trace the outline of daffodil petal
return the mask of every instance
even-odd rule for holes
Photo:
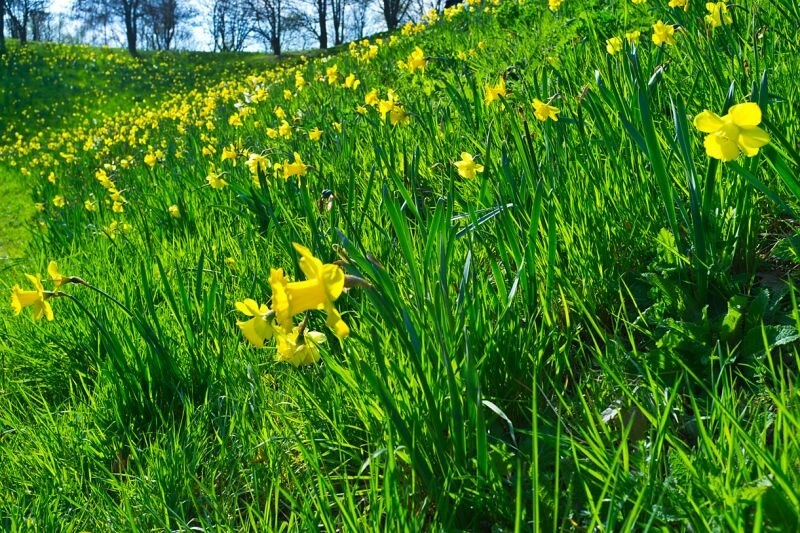
[[[768,134],[760,128],[756,127],[750,128],[742,128],[738,140],[739,147],[748,157],[752,157],[756,155],[759,149],[769,143],[770,139]]]
[[[762,113],[758,104],[751,102],[735,105],[730,108],[728,114],[733,122],[735,124],[740,127],[754,127],[761,123],[762,117]]]
[[[724,125],[724,121],[716,114],[707,110],[698,114],[695,118],[693,124],[699,130],[704,133],[712,133],[717,131]]]

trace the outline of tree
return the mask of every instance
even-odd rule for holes
[[[347,0],[330,0],[331,15],[334,33],[334,46],[339,45],[343,43],[345,36],[345,16],[347,4]]]
[[[328,18],[327,14],[328,4],[328,0],[312,0],[308,3],[312,11],[310,14],[304,10],[300,11],[305,19],[305,27],[317,38],[320,49],[328,49],[328,35],[327,26]]]
[[[253,29],[247,0],[212,0],[211,11],[211,30],[214,40],[214,48],[218,51],[242,51]]]
[[[369,9],[372,3],[372,0],[349,0],[348,5],[349,17],[351,21],[350,34],[352,38],[360,40],[365,36],[365,30],[368,20]]]
[[[5,4],[4,0],[0,0],[0,56],[5,52]]]
[[[170,50],[181,33],[181,27],[193,19],[196,15],[195,9],[178,0],[144,0],[142,11],[142,32],[148,48],[160,50]]]
[[[291,22],[287,18],[286,6],[283,0],[249,0],[249,7],[253,14],[254,18],[253,32],[271,49],[273,54],[277,56],[281,55],[284,37],[290,29]]]
[[[32,32],[34,40],[41,39],[40,24],[47,16],[48,1],[44,0],[5,0],[4,5],[10,26],[11,34],[13,38],[19,39],[20,44],[25,44],[28,40],[29,36]]]
[[[388,30],[393,30],[397,28],[407,13],[411,4],[411,0],[382,0],[382,11]]]
[[[139,34],[139,25],[141,21],[143,9],[143,0],[74,0],[73,9],[75,14],[87,28],[105,27],[111,22],[120,22],[124,26],[128,51],[133,56],[137,56],[137,41]]]

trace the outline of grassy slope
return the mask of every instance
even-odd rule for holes
[[[265,71],[253,84],[247,78],[116,120],[100,133],[109,142],[96,151],[78,148],[97,133],[79,129],[53,148],[75,152],[75,164],[36,149],[21,157],[17,168],[58,169],[56,185],[39,179],[33,195],[45,205],[26,268],[41,272],[50,259],[122,300],[129,312],[85,287],[66,288],[82,302],[54,299],[56,322],[41,324],[0,309],[0,350],[3,362],[0,402],[0,478],[3,524],[13,527],[104,529],[215,527],[237,529],[579,529],[644,527],[796,530],[800,513],[797,317],[791,284],[797,198],[791,178],[800,163],[795,147],[780,140],[798,135],[797,23],[768,9],[709,33],[703,25],[704,6],[692,4],[688,13],[657,7],[566,1],[555,18],[538,2],[463,15],[387,46],[369,63],[344,55],[298,68],[310,85],[296,92],[293,71]],[[329,333],[322,364],[300,369],[273,361],[274,349],[256,350],[241,340],[234,303],[248,297],[269,303],[268,269],[280,267],[300,279],[291,241],[303,242],[325,261],[339,260],[375,288],[350,291],[337,302],[353,332],[338,342],[315,311],[308,326]],[[722,112],[731,82],[730,102],[761,101],[774,146],[738,166],[710,163],[697,131],[681,122],[707,108]],[[246,151],[287,162],[296,150],[314,168],[299,181],[276,179],[270,170],[254,178],[242,162]],[[407,126],[386,124],[376,110],[354,111],[372,88],[395,91],[410,115]],[[605,56],[605,38],[637,27],[644,33],[636,55]],[[685,26],[674,47],[658,50],[647,39],[657,17]],[[123,213],[115,213],[93,174],[104,165],[127,198]],[[478,155],[486,169],[474,179],[460,179],[452,164],[463,150]],[[396,67],[419,44],[429,58],[424,75],[409,76]],[[530,101],[550,98],[562,110],[559,122],[536,122]],[[265,131],[280,124],[274,106],[284,107],[295,129],[291,139],[273,139]],[[325,82],[332,64],[362,80],[357,90]],[[509,89],[506,101],[484,104],[485,87],[504,76]],[[205,185],[211,162],[231,185],[218,191]],[[238,103],[253,111],[238,127],[229,123]],[[317,200],[326,188],[335,192],[332,210],[318,209]],[[158,148],[165,156],[150,169],[142,160]],[[311,142],[306,133],[315,126],[325,130],[321,143]],[[228,145],[238,151],[237,164],[219,158]],[[81,208],[86,199],[100,202],[97,214]],[[66,197],[67,208],[51,207],[56,194]],[[169,205],[179,206],[181,219],[168,216]]]

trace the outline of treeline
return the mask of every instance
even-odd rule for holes
[[[192,48],[192,30],[204,26],[210,31],[215,51],[238,51],[256,45],[279,56],[290,43],[313,44],[322,49],[341,44],[347,40],[362,38],[369,29],[385,28],[393,30],[410,17],[420,15],[430,9],[442,10],[445,0],[207,0],[203,5],[187,0],[73,0],[68,16],[52,14],[51,0],[0,0],[0,54],[5,48],[5,38],[9,36],[21,42],[61,40],[68,31],[73,42],[120,40],[126,44],[129,52],[135,56],[140,49],[169,50],[182,45]]]

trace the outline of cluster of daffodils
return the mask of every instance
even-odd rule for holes
[[[347,337],[350,331],[334,304],[348,286],[367,285],[364,280],[346,275],[340,267],[334,264],[324,264],[302,245],[294,243],[294,247],[300,256],[299,265],[306,279],[302,281],[290,281],[281,268],[271,270],[269,281],[272,292],[272,306],[268,307],[249,298],[235,304],[238,311],[251,318],[245,321],[237,321],[237,325],[247,340],[255,347],[263,347],[268,340],[275,339],[277,351],[275,360],[290,363],[296,366],[313,364],[319,360],[319,345],[327,341],[323,332],[306,330],[307,316],[298,324],[294,324],[294,316],[314,310],[324,311],[327,317],[326,324],[339,339]]]
[[[85,283],[80,278],[63,276],[59,271],[56,262],[50,261],[48,268],[49,282],[54,285],[52,291],[45,290],[40,275],[24,274],[33,286],[33,290],[24,290],[17,284],[13,285],[11,299],[11,307],[18,316],[24,309],[30,307],[33,312],[33,318],[40,321],[43,317],[50,321],[54,319],[52,307],[49,301],[53,298],[65,295],[59,291],[61,286],[71,283]]]

